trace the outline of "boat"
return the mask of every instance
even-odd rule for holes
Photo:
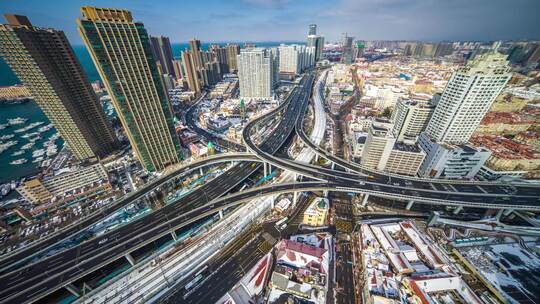
[[[33,151],[32,156],[34,158],[43,156],[45,153],[46,152],[45,149],[40,149]]]
[[[12,165],[18,165],[26,163],[29,160],[22,158],[20,159],[15,160],[9,163]]]
[[[23,124],[27,121],[29,120],[26,118],[16,117],[18,118],[14,118],[8,119],[8,124],[12,126],[14,125],[18,125]]]
[[[24,150],[20,150],[18,151],[17,151],[13,153],[12,152],[12,156],[18,156],[24,154],[25,152]]]
[[[46,159],[41,163],[41,167],[49,167],[52,161],[51,159]]]
[[[58,153],[57,146],[53,144],[53,145],[48,146],[47,148],[46,155],[49,157],[54,155]]]
[[[33,163],[35,163],[42,162],[44,159],[44,157],[39,157],[35,159],[31,162]]]
[[[34,136],[38,136],[41,134],[38,132],[30,132],[32,133],[27,133],[21,136],[23,138],[28,138]]]
[[[53,128],[53,124],[50,124],[43,126],[38,129],[38,132],[42,133],[47,131]]]
[[[32,148],[35,144],[36,143],[31,142],[29,143],[28,143],[22,146],[21,149],[22,150],[27,150]]]
[[[0,137],[0,140],[7,140],[12,138],[16,135],[12,134],[7,134],[9,135],[4,135]]]
[[[27,126],[16,130],[13,132],[18,133],[20,133],[25,132],[38,126],[42,125],[45,122],[34,122]]]
[[[0,146],[0,153],[2,153],[7,150],[11,147],[19,143],[15,140],[12,140],[5,143],[1,143]]]
[[[38,135],[38,136],[30,138],[27,139],[31,142],[35,142],[40,139],[41,139],[41,136]]]

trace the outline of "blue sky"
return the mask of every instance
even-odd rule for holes
[[[0,0],[0,13],[26,14],[34,25],[64,30],[73,44],[82,44],[76,29],[75,19],[80,17],[80,5],[122,8],[131,10],[136,20],[144,22],[151,35],[168,35],[173,42],[184,42],[193,37],[206,41],[304,41],[309,23],[317,23],[321,34],[325,35],[329,41],[336,41],[345,32],[359,39],[456,40],[536,39],[540,39],[540,0],[335,0],[167,0],[119,0],[97,1],[65,0]]]

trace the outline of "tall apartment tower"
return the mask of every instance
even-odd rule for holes
[[[314,56],[314,61],[316,62],[320,60],[322,55],[324,44],[324,37],[316,34],[316,30],[317,28],[316,24],[311,24],[309,27],[309,31],[307,39],[307,48],[312,47],[315,49]]]
[[[192,62],[192,56],[190,51],[186,50],[184,51],[183,51],[181,56],[185,74],[185,76],[188,86],[189,90],[194,91],[192,92],[200,93],[201,91],[201,87],[197,77],[197,72],[194,68],[194,64]]]
[[[8,24],[0,26],[0,55],[30,91],[36,102],[54,125],[69,148],[77,158],[81,160],[105,156],[115,149],[117,143],[115,135],[109,124],[94,92],[64,33],[57,30],[34,27],[25,16],[5,15]]]
[[[414,97],[410,99],[402,99],[398,100],[393,116],[393,121],[394,125],[392,131],[398,142],[402,142],[406,140],[416,141],[417,137],[424,131],[435,108],[430,102],[429,98],[424,98]]]
[[[494,101],[511,77],[506,56],[494,51],[477,56],[463,67],[454,72],[446,86],[426,129],[425,134],[435,141],[456,144],[466,143],[476,129]]]
[[[81,7],[83,18],[77,20],[79,32],[106,87],[111,96],[116,111],[127,134],[132,147],[143,166],[150,171],[159,171],[171,164],[177,163],[181,158],[180,144],[175,131],[172,112],[151,49],[148,33],[141,22],[134,22],[131,13],[127,10],[90,7]]]
[[[310,24],[309,27],[309,34],[307,35],[316,35],[317,33],[317,25],[315,24]]]
[[[162,69],[161,74],[167,74],[175,76],[178,79],[182,75],[176,75],[173,64],[173,55],[171,46],[170,41],[168,37],[162,36],[155,37],[151,36],[150,38],[153,54],[156,59],[159,63]]]
[[[237,57],[240,53],[240,46],[236,44],[229,44],[226,46],[227,54],[227,58],[229,69],[231,72],[236,71],[238,70]]]
[[[343,37],[342,44],[342,53],[341,62],[347,64],[351,64],[353,60],[352,59],[352,49],[354,37],[349,36],[345,33]]]
[[[237,57],[238,63],[238,70],[240,93],[240,98],[253,99],[270,99],[272,96],[272,63],[271,56],[262,48],[250,48],[246,49],[242,49],[240,53]]]

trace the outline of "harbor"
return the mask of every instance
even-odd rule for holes
[[[0,197],[4,197],[8,189],[7,185],[17,183],[20,179],[39,172],[41,167],[47,167],[56,154],[62,149],[63,142],[54,127],[36,104],[33,101],[22,104],[0,104],[0,171],[2,174],[0,177],[0,184],[4,184],[2,190]]]

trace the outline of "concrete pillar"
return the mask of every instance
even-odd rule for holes
[[[220,210],[219,213],[220,220],[223,219],[223,210]]]
[[[503,209],[499,209],[497,213],[495,218],[496,218],[497,221],[499,221],[501,217],[502,216],[504,211],[506,210]]]
[[[203,173],[203,169],[202,166],[199,170],[200,175],[202,176],[204,172]]]
[[[459,205],[461,206],[456,207],[456,209],[454,209],[453,214],[456,215],[463,210],[463,206]]]
[[[132,257],[130,253],[126,253],[128,254],[125,254],[125,256],[129,263],[133,266],[137,263],[136,262],[134,258]]]
[[[318,162],[319,160],[319,155],[317,154],[315,154],[315,162]]]
[[[176,242],[177,240],[177,236],[175,232],[176,231],[171,231],[171,235],[174,241]]]
[[[408,202],[406,206],[406,210],[410,210],[412,207],[414,203],[414,202],[415,201],[412,200],[408,201]]]
[[[293,205],[296,205],[298,197],[298,192],[294,192],[293,197]]]
[[[296,183],[297,179],[297,173],[293,173],[293,179]]]
[[[324,190],[323,193],[323,195],[326,199],[328,196],[328,190]]]
[[[364,194],[363,200],[361,205],[362,207],[366,207],[368,203],[369,195],[370,194]]]
[[[335,168],[335,164],[333,161],[331,164],[331,169],[334,170]]]
[[[440,215],[440,213],[436,211],[433,211],[430,216],[428,220],[427,226],[430,227],[434,225],[438,222]]]
[[[266,177],[268,174],[267,168],[267,164],[265,161],[263,164],[264,173],[264,177]]]
[[[81,296],[81,292],[79,288],[74,285],[70,283],[64,287],[71,293],[77,297],[79,297]]]
[[[504,209],[503,214],[505,216],[507,216],[511,214],[514,210],[510,208],[508,209]]]
[[[275,195],[271,195],[271,208],[274,208],[275,206]]]

